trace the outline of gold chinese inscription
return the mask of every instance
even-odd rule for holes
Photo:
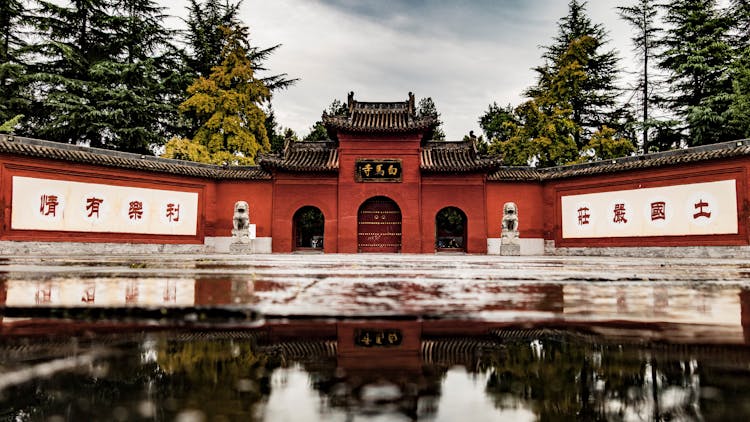
[[[402,164],[401,160],[393,159],[360,159],[356,161],[355,178],[357,182],[402,182]]]
[[[401,345],[403,340],[403,336],[400,330],[394,329],[359,329],[355,331],[355,345],[362,347],[392,347]]]

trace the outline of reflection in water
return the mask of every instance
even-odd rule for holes
[[[286,323],[233,331],[178,331],[143,333],[139,331],[71,340],[57,337],[12,338],[0,350],[4,365],[0,377],[0,420],[46,420],[57,414],[65,420],[173,420],[180,415],[191,415],[201,420],[348,420],[378,416],[383,420],[458,420],[471,413],[472,421],[493,420],[706,420],[747,419],[750,415],[750,355],[744,346],[651,344],[594,335],[584,331],[546,328],[529,329],[491,328],[474,335],[447,335],[447,331],[470,332],[472,322],[367,321],[330,323],[324,322]],[[355,346],[352,334],[357,328],[387,326],[404,333],[404,343],[396,349]],[[61,366],[42,377],[37,369],[77,357],[94,356],[75,365]],[[19,376],[32,368],[38,373],[23,382]]]
[[[592,420],[749,420],[750,416],[750,287],[745,270],[724,260],[696,271],[694,261],[555,259],[491,259],[484,257],[342,256],[317,256],[314,260],[277,255],[265,257],[189,260],[159,256],[133,263],[127,258],[68,262],[68,257],[36,262],[31,258],[13,258],[0,278],[0,420],[231,420],[466,420]],[[259,322],[255,309],[268,319]]]

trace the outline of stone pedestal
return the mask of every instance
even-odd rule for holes
[[[520,256],[521,254],[521,249],[519,244],[501,244],[500,249],[500,255],[503,256]]]
[[[520,256],[521,254],[520,242],[517,231],[505,231],[501,238],[500,255],[505,256]]]
[[[254,246],[252,241],[248,238],[241,238],[246,241],[240,242],[236,241],[230,244],[230,253],[235,254],[250,254],[254,253]]]

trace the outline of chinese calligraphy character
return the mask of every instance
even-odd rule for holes
[[[662,201],[658,201],[660,202],[655,202],[651,203],[651,221],[660,220],[666,220],[666,203]]]
[[[393,165],[389,165],[388,170],[388,175],[393,176],[397,176],[398,174],[398,168]]]
[[[362,172],[366,175],[365,176],[369,177],[372,170],[372,168],[371,164],[367,164],[361,168]]]
[[[389,344],[394,344],[398,342],[398,336],[397,334],[392,332],[388,334],[388,340]]]
[[[51,284],[45,284],[42,286],[38,286],[35,295],[35,304],[47,304],[51,303]]]
[[[85,290],[83,295],[81,299],[81,302],[89,304],[94,303],[95,299],[95,284],[89,284]]]
[[[95,213],[97,218],[99,218],[99,211],[101,203],[103,203],[103,199],[94,197],[90,197],[92,198],[87,198],[87,202],[86,209],[89,212],[87,217],[92,217]]]
[[[380,176],[384,176],[385,175],[385,171],[383,169],[383,165],[381,164],[377,164],[376,167],[375,171],[376,175]]]
[[[167,203],[166,216],[170,222],[178,222],[180,217],[180,208],[179,204],[177,204],[169,203],[168,205]]]
[[[694,208],[698,210],[699,211],[692,215],[694,219],[697,219],[701,217],[710,218],[711,216],[711,212],[703,209],[709,207],[708,203],[701,199],[700,199],[698,203],[694,204]]]
[[[372,341],[370,338],[370,337],[369,333],[365,333],[363,337],[360,339],[361,343],[367,346],[369,346]]]
[[[587,207],[582,207],[578,209],[578,225],[587,225],[591,222],[589,220],[591,216],[589,212],[589,208]]]
[[[614,215],[613,222],[616,223],[622,223],[626,224],[628,220],[625,218],[626,214],[625,204],[615,204],[614,211]]]
[[[140,220],[142,218],[143,210],[143,201],[130,201],[129,204],[129,208],[128,215],[131,220],[136,219]]]
[[[136,282],[131,282],[126,289],[125,296],[125,300],[126,304],[132,304],[137,303],[139,294],[138,286]]]
[[[172,303],[176,302],[176,285],[174,282],[168,281],[163,293],[163,299],[165,303],[167,303],[172,302]]]
[[[58,196],[54,195],[42,195],[41,200],[40,213],[45,216],[52,214],[54,218],[56,215],[56,208],[59,204],[58,200]]]

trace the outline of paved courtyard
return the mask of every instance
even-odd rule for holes
[[[168,255],[71,257],[59,256],[5,256],[0,263],[7,307],[164,307],[253,310],[268,318],[295,317],[369,317],[469,318],[497,322],[532,321],[594,322],[599,321],[626,321],[715,327],[708,331],[741,341],[743,316],[750,308],[750,264],[743,260],[711,259],[659,259],[591,257],[502,257],[459,255],[291,255]]]

